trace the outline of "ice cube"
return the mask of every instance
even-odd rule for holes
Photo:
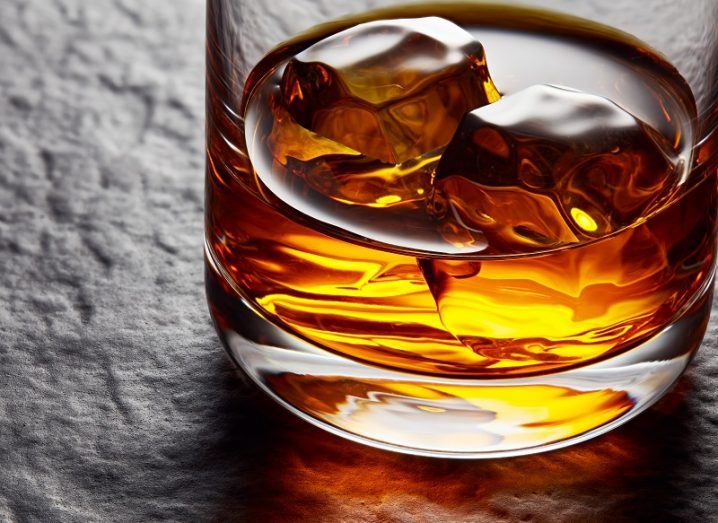
[[[419,201],[423,203],[430,191],[432,173],[441,155],[437,152],[411,159],[401,164],[386,164],[378,160],[367,157],[358,152],[311,131],[296,123],[279,101],[272,98],[271,102],[274,119],[272,130],[266,139],[275,161],[273,168],[275,175],[284,174],[284,181],[296,187],[304,183],[319,194],[339,203],[349,205],[382,208]]]
[[[499,95],[490,78],[482,45],[467,32],[450,21],[436,17],[410,19],[380,20],[357,25],[317,42],[290,60],[286,67],[281,84],[283,99],[292,117],[303,127],[372,158],[396,165],[448,144],[465,112],[499,99]]]
[[[661,202],[679,182],[681,168],[670,145],[654,130],[611,101],[598,96],[556,86],[536,85],[466,114],[439,163],[435,175],[432,209],[442,224],[448,242],[465,243],[475,237],[488,243],[488,249],[500,253],[536,251],[600,237],[633,223]]]

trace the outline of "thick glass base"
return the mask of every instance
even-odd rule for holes
[[[583,367],[550,374],[508,379],[465,379],[412,373],[383,368],[352,360],[314,346],[282,330],[255,311],[208,262],[206,280],[211,312],[223,343],[236,363],[268,394],[298,416],[333,433],[364,444],[395,451],[419,455],[455,458],[486,458],[514,456],[552,450],[590,439],[621,425],[647,408],[664,395],[685,369],[703,337],[711,309],[712,281],[684,314],[658,334],[627,352]]]

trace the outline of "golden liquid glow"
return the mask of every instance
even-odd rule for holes
[[[211,252],[235,287],[256,309],[281,327],[331,351],[375,364],[433,374],[500,377],[550,372],[580,365],[633,347],[665,327],[691,305],[690,300],[712,277],[715,240],[715,171],[673,195],[674,201],[659,213],[611,235],[566,249],[515,257],[464,258],[447,255],[421,256],[326,228],[275,198],[259,178],[247,157],[243,127],[226,123],[222,105],[210,95],[208,134],[207,232]],[[475,238],[461,236],[462,230],[437,230],[424,206],[439,153],[434,151],[399,165],[368,160],[354,149],[323,137],[295,123],[278,100],[278,85],[265,84],[268,102],[255,130],[258,145],[275,147],[267,164],[287,185],[298,199],[323,198],[323,212],[341,210],[342,219],[352,219],[375,230],[399,231],[406,236],[428,226],[443,243],[447,238],[471,248]],[[535,206],[545,210],[555,203],[549,196],[508,187],[491,195],[505,203],[507,221],[518,220]],[[594,410],[606,397],[536,389],[537,397],[558,404]],[[575,205],[569,217],[585,233],[598,231],[602,217]],[[288,54],[268,58],[267,78],[276,78],[274,67],[287,62]],[[509,404],[509,389],[496,389],[494,401]],[[577,229],[566,226],[561,234],[573,242]],[[431,393],[461,395],[465,392],[433,389]],[[667,67],[663,73],[670,83],[676,73]],[[499,87],[511,83],[508,77],[494,79]],[[549,417],[561,418],[563,411],[557,405]],[[511,49],[498,48],[493,55],[507,56]],[[607,420],[621,409],[598,413]],[[484,94],[492,102],[496,94],[487,87]],[[587,67],[579,60],[563,67]],[[561,213],[552,211],[548,215],[561,219]],[[457,194],[470,195],[457,185]],[[539,421],[542,416],[523,412]],[[598,42],[595,53],[604,53]]]
[[[714,193],[699,186],[676,205],[640,226],[600,242],[540,256],[474,261],[422,259],[361,246],[326,236],[286,218],[229,175],[214,171],[211,197],[218,212],[211,216],[224,235],[213,244],[215,254],[238,285],[262,311],[304,337],[332,350],[377,363],[425,372],[486,375],[500,375],[551,370],[583,362],[625,348],[660,329],[678,313],[711,274],[714,223],[704,212],[715,205]],[[221,188],[229,183],[231,192]]]
[[[582,229],[588,232],[594,232],[598,230],[598,225],[594,219],[586,212],[581,209],[575,207],[570,209],[570,213],[573,219],[578,226]]]

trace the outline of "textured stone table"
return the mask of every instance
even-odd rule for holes
[[[587,444],[541,456],[487,462],[453,462],[394,455],[339,440],[285,414],[243,381],[233,370],[210,325],[203,294],[202,269],[203,0],[1,0],[0,5],[0,521],[385,521],[716,521],[718,508],[718,333],[713,326],[690,373],[677,389],[655,408],[623,428]]]

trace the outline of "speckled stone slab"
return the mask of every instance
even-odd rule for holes
[[[243,381],[224,354],[207,315],[202,279],[203,121],[203,0],[1,0],[0,5],[0,521],[344,521],[348,522],[657,521],[717,521],[718,509],[718,331],[713,325],[688,377],[658,406],[617,431],[589,443],[545,455],[498,461],[459,462],[407,457],[362,447],[324,433],[288,415]]]

